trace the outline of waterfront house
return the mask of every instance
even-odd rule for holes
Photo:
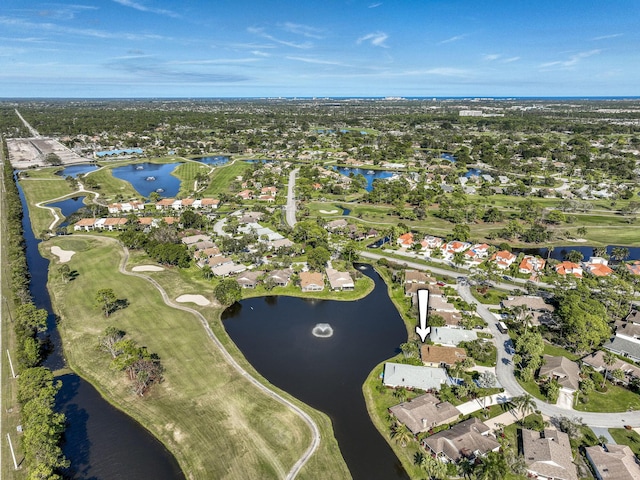
[[[324,290],[324,277],[322,273],[318,272],[301,272],[299,276],[300,278],[300,287],[303,292],[318,291]]]
[[[431,329],[430,338],[433,343],[439,345],[455,347],[462,342],[467,342],[477,340],[478,337],[476,332],[472,330],[467,330],[455,328],[443,327],[432,327]]]
[[[582,278],[583,274],[583,269],[577,263],[567,261],[563,261],[555,266],[556,273],[562,276],[568,275],[572,275],[577,278]]]
[[[439,390],[444,385],[454,385],[445,368],[420,366],[388,362],[384,364],[383,383],[386,386],[395,388],[400,387],[425,390]]]
[[[348,272],[338,271],[332,268],[327,268],[326,271],[329,283],[331,290],[337,291],[352,290],[356,287],[351,276]]]
[[[252,289],[256,287],[258,283],[258,279],[264,274],[264,271],[245,271],[236,277],[237,283],[243,288],[248,288]]]
[[[490,260],[495,262],[497,267],[502,270],[506,269],[511,266],[512,263],[516,260],[517,256],[505,250],[494,253]]]
[[[94,230],[97,218],[83,218],[74,224],[74,231],[89,231]]]
[[[457,408],[448,402],[442,402],[432,394],[429,393],[419,396],[409,401],[398,404],[389,408],[389,412],[402,423],[407,426],[414,435],[428,430],[431,428],[456,421],[461,413]]]
[[[474,417],[451,427],[449,430],[441,431],[422,440],[422,445],[439,460],[456,463],[463,458],[473,461],[477,458],[481,457],[492,451],[497,452],[500,448],[500,444],[494,437],[490,435],[490,428],[478,419]]]
[[[286,287],[288,284],[293,273],[292,269],[282,269],[280,270],[274,270],[268,273],[264,281],[265,283],[269,282],[276,286]]]
[[[467,358],[466,352],[464,349],[455,347],[425,344],[422,344],[420,351],[421,359],[424,365],[430,367],[450,367]]]

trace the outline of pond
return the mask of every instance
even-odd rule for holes
[[[185,480],[176,459],[158,440],[139,424],[104,400],[93,386],[74,373],[59,377],[63,384],[56,400],[56,408],[67,416],[67,423],[63,453],[72,462],[65,474],[65,478],[80,479],[100,479]],[[27,260],[30,276],[30,289],[35,305],[48,311],[47,334],[51,349],[43,365],[52,370],[64,368],[65,362],[47,287],[49,260],[41,256],[38,249],[39,240],[35,238],[30,223],[28,207],[22,188],[18,186],[24,214],[23,224]]]
[[[164,197],[175,197],[179,192],[181,181],[171,173],[180,165],[180,163],[158,164],[146,162],[147,163],[137,163],[114,168],[112,171],[113,176],[129,182],[138,193],[147,199],[152,192],[158,192]]]
[[[367,411],[361,387],[370,372],[378,364],[396,354],[400,344],[406,341],[407,335],[404,323],[388,296],[385,284],[371,267],[362,266],[364,273],[374,279],[376,286],[373,292],[363,299],[351,302],[313,300],[288,297],[271,297],[248,299],[229,308],[223,315],[225,329],[253,366],[270,382],[311,406],[329,415],[342,453],[353,477],[357,479],[387,479],[408,478],[394,452],[374,426]]]
[[[96,170],[99,168],[97,165],[85,164],[78,165],[73,165],[66,167],[60,171],[56,172],[56,174],[65,177],[70,176],[74,178],[78,178],[78,175],[85,174]]]
[[[349,177],[352,173],[354,177],[359,174],[363,175],[367,181],[366,190],[370,192],[373,187],[373,180],[378,179],[387,179],[392,177],[396,174],[394,172],[386,170],[366,170],[358,168],[338,167],[333,167],[334,170],[343,175]]]
[[[59,208],[61,212],[65,219],[74,213],[79,209],[85,206],[84,202],[85,196],[79,196],[52,203],[46,204],[47,207]],[[67,221],[63,221],[58,227],[63,227],[68,225]]]
[[[223,165],[229,162],[229,157],[223,156],[209,156],[205,157],[198,157],[191,159],[208,165],[218,166],[219,165]]]
[[[583,256],[585,260],[594,255],[593,251],[594,247],[582,244],[577,244],[573,245],[555,246],[549,257],[558,260],[564,260],[568,253],[573,250],[579,251]],[[548,252],[548,248],[514,248],[512,252],[517,253],[522,252],[529,255],[538,255],[546,259]],[[622,247],[628,249],[630,256],[625,260],[640,260],[640,247]],[[611,255],[613,249],[621,246],[610,245],[606,247],[606,254]]]

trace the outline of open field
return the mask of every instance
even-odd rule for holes
[[[96,386],[107,399],[133,416],[157,436],[175,455],[188,478],[281,478],[310,444],[310,431],[299,417],[255,388],[228,365],[192,314],[170,308],[163,303],[159,293],[145,280],[120,274],[117,270],[122,254],[115,242],[108,239],[71,236],[52,240],[46,243],[77,252],[67,265],[79,273],[78,279],[66,284],[59,283],[58,262],[53,260],[49,279],[55,308],[62,318],[60,325],[66,356],[71,367]],[[98,337],[108,325],[115,325],[140,344],[159,355],[165,368],[165,382],[154,387],[144,398],[137,398],[130,393],[123,374],[114,374],[109,367],[109,355],[96,355],[95,345]],[[320,448],[299,478],[349,478],[348,473],[340,455],[327,417],[306,407],[323,432]],[[180,293],[212,290],[203,283],[195,284],[192,276],[168,270],[151,273],[173,299]],[[106,287],[113,288],[118,298],[126,298],[131,305],[105,319],[94,305],[95,291]],[[244,367],[257,376],[226,335],[219,321],[220,309],[195,306],[208,319],[215,332]],[[141,254],[132,258],[134,264],[150,263]]]

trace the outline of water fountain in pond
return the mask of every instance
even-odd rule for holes
[[[154,181],[157,179],[153,176],[149,176],[144,180],[149,181]]]
[[[312,333],[315,337],[322,338],[330,338],[333,334],[333,328],[327,323],[319,323],[312,329]]]
[[[143,170],[144,168],[144,166],[140,165],[136,167],[136,170]]]
[[[159,188],[154,191],[158,193],[163,193],[164,191],[164,189],[160,188]]]

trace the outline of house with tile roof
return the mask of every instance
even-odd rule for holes
[[[413,233],[409,232],[398,237],[397,242],[401,247],[410,247],[414,242],[414,237]]]
[[[327,276],[331,290],[338,291],[354,290],[355,284],[351,276],[348,272],[344,271],[339,271],[332,268],[327,268],[326,271]]]
[[[389,412],[400,422],[407,426],[414,435],[428,430],[431,428],[456,421],[461,413],[457,408],[448,402],[441,402],[437,397],[430,393],[419,396],[409,401],[398,404],[389,408]]]
[[[501,251],[497,252],[491,257],[490,261],[495,262],[497,267],[502,270],[509,268],[514,261],[516,260],[517,256],[506,250]]]
[[[422,444],[428,451],[439,459],[443,461],[456,463],[464,458],[468,459],[472,461],[487,454],[492,451],[497,452],[500,448],[500,444],[494,437],[490,435],[490,428],[478,419],[474,417],[451,427],[449,430],[441,431],[422,440]]]
[[[560,480],[578,480],[576,468],[572,461],[573,457],[568,435],[558,430],[548,428],[541,432],[522,429],[522,451],[528,474],[534,478]]]
[[[571,275],[577,278],[582,278],[583,274],[583,270],[581,266],[573,262],[564,261],[554,266],[556,273],[562,276]]]
[[[633,261],[635,262],[625,264],[626,267],[631,274],[636,275],[640,275],[640,261]]]
[[[523,274],[529,274],[529,275],[540,272],[545,268],[546,261],[540,257],[531,255],[525,255],[519,265],[519,272]]]
[[[590,257],[589,261],[582,264],[583,268],[591,274],[598,277],[604,277],[613,274],[613,270],[608,265],[608,260],[604,258],[600,257]]]
[[[445,366],[450,367],[467,358],[466,352],[464,349],[455,347],[426,344],[422,344],[420,350],[421,360],[425,366],[434,367],[438,367]]]
[[[628,445],[606,444],[604,446],[598,445],[585,448],[585,454],[592,467],[597,479],[600,480],[636,480],[640,479],[640,467],[635,455]]]
[[[299,274],[300,280],[300,287],[303,292],[318,291],[324,290],[324,277],[322,273],[318,272],[310,272],[302,272]]]

